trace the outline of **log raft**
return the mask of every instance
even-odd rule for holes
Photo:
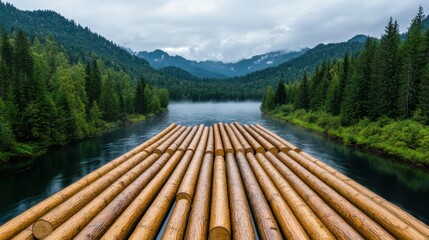
[[[263,126],[217,123],[208,128],[202,125],[188,127],[172,124],[155,136],[134,149],[115,159],[0,226],[0,239],[154,239],[158,237],[165,239],[257,239],[320,239],[429,239],[429,227],[403,210],[339,172],[322,161],[308,154]]]

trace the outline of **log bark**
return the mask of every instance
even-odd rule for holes
[[[175,140],[170,144],[166,150],[162,152],[162,153],[166,152],[173,155],[176,150],[182,151],[178,149],[181,144],[186,140],[188,141],[184,143],[188,145],[194,134],[197,128],[187,127],[183,133]],[[195,130],[192,135],[191,132],[194,128]],[[169,143],[168,139],[165,143]]]
[[[397,206],[378,195],[356,182],[345,175],[319,160],[315,158],[309,154],[304,152],[300,152],[300,154],[330,173],[345,182],[358,191],[371,199],[387,209],[399,217],[405,222],[410,225],[414,226],[417,230],[424,234],[429,238],[429,227],[406,212],[402,210]]]
[[[278,149],[272,144],[267,140],[260,135],[247,125],[244,125],[244,129],[251,135],[264,147],[265,151],[269,151],[273,153],[273,154],[277,154],[278,153]]]
[[[195,136],[192,141],[188,147],[187,146],[187,150],[191,150],[195,152],[199,144],[200,140],[200,135],[201,137],[204,130],[204,128],[206,128],[202,123],[200,126],[199,124],[198,130],[196,134],[196,138]]]
[[[234,124],[235,126],[244,137],[249,144],[253,149],[254,152],[257,152],[264,153],[265,151],[264,147],[250,134],[238,123],[236,121]],[[244,142],[240,140],[241,143],[244,144]],[[247,151],[246,152],[247,154]]]
[[[285,145],[290,149],[297,152],[301,152],[301,149],[292,144],[279,136],[276,134],[272,132],[266,128],[258,124],[256,124],[256,128],[257,127],[262,130],[269,134],[276,139],[281,142]]]
[[[270,240],[283,239],[281,232],[273,214],[253,172],[247,161],[245,156],[241,153],[237,153],[236,158],[243,181],[244,186],[246,191],[257,228],[258,229],[259,237],[264,240]]]
[[[173,130],[177,125],[173,123],[161,132],[150,139],[121,156],[104,165],[57,193],[34,206],[0,226],[0,236],[1,236],[7,239],[12,237],[24,230],[36,220],[58,205],[96,180],[101,176],[110,171],[147,147],[154,143]]]
[[[346,199],[331,188],[322,181],[292,159],[287,155],[281,152],[277,156],[282,162],[284,164],[303,180],[305,179],[305,183],[310,187],[328,204],[334,209],[356,230],[363,236],[368,239],[395,239],[390,234]]]
[[[303,228],[298,220],[282,197],[280,193],[258,162],[255,157],[251,152],[246,155],[248,162],[252,169],[267,200],[270,205],[284,236],[288,239],[309,239],[308,235]]]
[[[271,179],[273,183],[278,190],[285,201],[309,236],[313,239],[335,239],[335,238],[311,209],[306,203],[294,190],[274,167],[271,163],[270,164],[263,154],[259,153],[255,156],[260,165]]]
[[[169,138],[167,139],[161,144],[155,147],[155,149],[153,149],[153,152],[159,154],[157,155],[162,155],[173,142],[182,135],[183,132],[186,131],[187,128],[182,126]],[[148,149],[151,150],[152,150],[152,148]],[[152,147],[151,145],[150,147]]]
[[[252,147],[240,132],[234,124],[229,124],[230,128],[232,129],[238,140],[238,141],[243,147],[245,151],[245,153],[250,153],[248,152],[254,153],[254,149]]]
[[[182,240],[184,236],[186,228],[187,220],[191,207],[191,206],[190,202],[186,199],[181,199],[176,201],[176,204],[170,217],[162,237],[163,240],[169,240],[173,239],[178,240]]]
[[[191,211],[188,222],[185,239],[202,240],[206,240],[208,237],[209,220],[210,216],[211,192],[212,183],[213,167],[213,153],[206,153],[204,157],[199,176]]]
[[[188,156],[192,156],[194,152],[191,150],[187,150],[184,157],[183,157],[170,177],[165,185],[155,199],[134,230],[129,239],[154,239],[159,229],[162,225],[162,221],[168,213],[169,210],[174,201],[176,193],[188,167],[190,165],[191,157],[185,157]],[[197,150],[192,158],[192,161],[200,162],[203,157],[206,144],[207,140],[207,130],[204,138],[200,141],[198,145]]]
[[[213,126],[214,136],[215,156],[224,156],[224,150],[222,141],[219,129],[218,124],[214,124]]]
[[[397,238],[406,239],[427,239],[426,236],[421,233],[411,226],[402,221],[400,218],[369,198],[339,179],[298,153],[291,151],[287,154],[325,183],[351,202],[362,211],[382,226]]]
[[[220,132],[224,148],[225,153],[233,153],[234,151],[234,149],[231,142],[230,138],[229,138],[224,126],[224,124],[220,122],[218,125]]]
[[[210,239],[230,239],[231,237],[230,216],[228,198],[228,192],[226,180],[226,166],[224,158],[218,155],[215,159],[214,166],[213,181],[212,196],[210,216],[210,226],[209,235]]]
[[[205,150],[205,154],[210,153],[210,154],[214,154],[214,136],[213,127],[210,127],[209,129],[209,133],[207,145]]]
[[[227,153],[226,158],[227,181],[228,185],[228,190],[230,211],[231,215],[232,235],[232,239],[238,240],[242,239],[245,240],[249,240],[256,239],[256,235],[255,233],[251,215],[249,205],[244,188],[238,168],[234,155],[231,153]]]
[[[192,151],[187,151],[184,155],[182,151],[177,151],[161,170],[140,193],[118,218],[116,220],[103,236],[101,239],[123,239],[127,237],[131,232],[152,202],[155,197],[167,181],[171,174],[183,157],[183,159],[187,159],[192,157]]]
[[[194,157],[186,172],[185,176],[182,180],[176,195],[177,200],[183,199],[187,199],[191,205],[194,195],[195,189],[203,158],[205,149],[205,145],[200,144],[196,150]],[[208,138],[208,128],[204,128],[204,132],[200,132],[201,138],[201,142],[206,143]],[[192,149],[187,149],[192,151]]]
[[[281,142],[274,137],[262,130],[252,125],[248,126],[263,138],[265,139],[280,151],[286,153],[291,149]]]
[[[231,143],[233,147],[235,152],[240,152],[245,153],[245,150],[243,146],[240,142],[232,129],[228,124],[225,124],[223,125],[226,131]]]
[[[365,239],[339,215],[330,207],[303,181],[297,176],[273,154],[266,151],[265,156],[268,162],[261,158],[261,160],[263,167],[267,166],[266,170],[269,175],[276,179],[280,178],[274,173],[268,169],[270,169],[268,163],[272,165],[287,181],[299,195],[311,208],[319,218],[337,239],[354,239],[358,240],[360,239]]]

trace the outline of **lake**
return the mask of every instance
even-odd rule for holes
[[[226,103],[172,103],[169,108],[169,112],[132,126],[117,129],[101,136],[65,146],[51,151],[44,156],[37,159],[33,165],[21,170],[0,172],[0,224],[3,223],[65,187],[106,163],[135,147],[159,132],[172,123],[189,126],[201,124],[210,125],[219,121],[229,123],[237,121],[243,124],[261,124],[305,151],[326,163],[390,201],[394,203],[424,222],[429,225],[429,172],[423,171],[359,150],[347,147],[317,135],[272,119],[261,114],[258,102],[228,102]]]

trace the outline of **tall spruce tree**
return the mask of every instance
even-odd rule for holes
[[[147,111],[147,105],[144,93],[146,85],[145,79],[143,77],[138,81],[136,89],[135,98],[134,104],[135,112],[139,114],[145,114]]]
[[[305,72],[302,80],[300,85],[299,86],[298,91],[299,91],[297,95],[296,104],[295,104],[297,108],[306,109],[308,109],[310,106],[309,86],[307,73]]]
[[[374,68],[376,72],[374,80],[374,84],[372,84],[370,96],[371,101],[370,114],[373,119],[376,119],[383,115],[395,118],[399,116],[399,103],[400,73],[401,59],[399,53],[399,46],[400,40],[398,23],[391,18],[390,18],[389,22],[385,29],[385,33],[383,34],[376,54],[376,58],[374,62]]]
[[[2,35],[0,45],[0,98],[6,101],[7,100],[12,101],[13,94],[12,90],[13,84],[13,47],[10,42],[8,36],[6,32],[2,32]]]
[[[402,79],[402,86],[400,90],[401,94],[400,103],[400,109],[404,117],[409,117],[417,109],[419,98],[419,92],[423,70],[425,67],[425,51],[422,21],[424,20],[424,15],[422,6],[420,6],[417,14],[412,21],[409,29],[407,38],[404,45],[404,52],[405,57],[404,61]]]
[[[276,105],[280,105],[285,104],[287,100],[286,97],[286,92],[285,85],[283,81],[279,81],[276,90],[274,101]]]

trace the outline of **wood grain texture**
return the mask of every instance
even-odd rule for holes
[[[232,129],[234,133],[237,138],[238,142],[242,145],[245,151],[245,153],[251,152],[254,153],[254,150],[247,141],[234,124],[229,124],[230,128]]]
[[[74,183],[48,198],[39,203],[0,226],[0,236],[1,236],[7,239],[12,237],[24,230],[36,220],[61,203],[93,182],[97,180],[97,179],[113,169],[152,144],[156,142],[175,128],[176,128],[176,124],[173,123],[161,132],[145,142],[126,153],[104,165]]]
[[[269,134],[276,139],[281,142],[285,145],[290,149],[297,152],[301,152],[301,149],[292,144],[279,136],[266,128],[258,124],[255,125],[255,126],[260,129],[264,131]]]
[[[209,130],[208,140],[205,151],[206,155],[208,153],[214,154],[214,136],[213,127],[210,127]]]
[[[215,156],[224,156],[224,149],[221,136],[218,124],[214,124],[213,126],[214,136]]]
[[[229,139],[233,147],[234,148],[232,153],[237,152],[241,152],[245,153],[245,150],[243,146],[238,139],[231,127],[227,124],[223,124],[224,129],[225,129]]]
[[[272,178],[273,180],[280,178],[270,166],[273,166],[288,183],[282,183],[278,188],[282,188],[288,184],[292,187],[319,218],[337,239],[365,239],[327,204],[309,187],[273,154],[267,151],[265,154],[266,159],[260,158],[261,164]]]
[[[223,123],[218,123],[218,125],[222,140],[225,153],[232,153],[234,152],[234,148],[233,147],[230,139],[226,131]]]
[[[254,152],[258,152],[263,153],[265,152],[265,148],[250,134],[242,127],[239,123],[235,122],[234,125],[239,131],[243,136],[248,143],[253,149]],[[244,144],[244,142],[240,140],[241,143]],[[247,151],[246,152],[247,154]]]
[[[247,125],[244,125],[244,129],[264,147],[265,151],[269,151],[273,153],[273,154],[277,154],[279,150],[272,144]]]
[[[228,194],[226,174],[226,164],[224,158],[221,156],[217,156],[214,161],[212,195],[210,215],[209,235],[210,239],[231,239],[230,214],[229,207]]]
[[[227,153],[226,158],[227,181],[228,187],[229,202],[231,218],[232,234],[232,239],[239,240],[239,239],[248,240],[256,239],[256,236],[252,222],[251,214],[249,205],[244,188],[238,168],[234,155],[231,153]]]

